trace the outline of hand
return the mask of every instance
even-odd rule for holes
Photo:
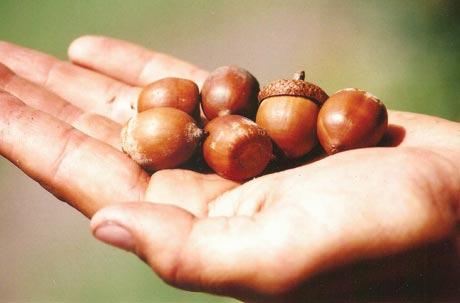
[[[0,112],[0,151],[24,170],[65,200],[88,215],[100,208],[116,201],[141,201],[145,190],[145,200],[158,203],[131,203],[105,208],[92,219],[92,227],[96,236],[105,241],[135,252],[168,282],[179,287],[228,295],[251,301],[301,301],[311,297],[340,297],[383,280],[396,280],[417,275],[424,270],[408,271],[403,257],[422,258],[439,250],[425,245],[454,238],[460,189],[458,124],[420,115],[390,112],[390,122],[393,126],[387,137],[387,143],[398,147],[365,149],[342,153],[302,167],[258,178],[241,186],[212,175],[206,176],[183,170],[169,170],[156,173],[147,187],[148,176],[113,147],[84,135],[83,131],[98,139],[106,138],[92,128],[67,120],[82,131],[78,132],[58,119],[29,108],[10,96],[4,95]],[[146,58],[138,54],[145,51],[122,42],[95,38],[83,38],[74,43],[70,52],[71,58],[77,63],[124,81],[127,91],[104,98],[102,93],[92,95],[99,97],[84,101],[96,82],[91,76],[108,80],[105,76],[66,64],[73,71],[67,75],[58,68],[43,82],[36,74],[45,67],[21,69],[21,59],[13,64],[19,50],[9,44],[5,47],[16,54],[8,65],[23,77],[41,83],[80,107],[121,122],[130,116],[128,96],[136,89],[125,83],[142,85],[131,68],[143,64],[126,64],[126,58]],[[40,93],[28,98],[12,91],[26,102],[41,100],[35,107],[45,111],[49,100],[66,102],[34,85]],[[63,153],[38,152],[40,161],[26,161],[33,148],[45,146],[53,152],[58,143]],[[397,255],[390,265],[379,266],[392,255]],[[83,114],[91,119],[102,120],[107,119],[93,114]],[[50,171],[46,168],[53,162],[62,164]],[[451,250],[448,244],[441,256],[450,256]],[[57,118],[66,119],[50,109],[49,113]],[[453,267],[440,267],[449,273],[454,272]],[[97,100],[115,101],[100,105]],[[18,135],[33,139],[18,140]],[[85,104],[98,105],[89,109]],[[85,148],[76,145],[83,141]],[[45,93],[47,98],[36,98]],[[195,70],[192,74],[203,74]]]
[[[414,114],[390,112],[390,130],[386,138],[386,144],[398,144],[391,148],[371,148],[343,152],[308,165],[255,179],[223,194],[210,202],[203,200],[203,208],[208,208],[207,214],[196,213],[184,203],[184,209],[145,203],[133,203],[109,207],[96,214],[91,223],[94,234],[104,241],[136,253],[150,264],[154,271],[171,284],[182,288],[228,295],[253,302],[305,302],[309,299],[353,300],[353,296],[388,296],[392,299],[419,300],[459,294],[459,255],[454,246],[457,237],[458,207],[460,200],[460,125],[437,118]],[[172,193],[169,199],[176,200],[176,194]]]
[[[178,76],[192,79],[198,83],[202,82],[207,73],[189,64],[163,54],[155,53],[125,42],[101,37],[82,37],[74,42],[69,49],[70,58],[81,66],[68,63],[35,51],[0,41],[0,153],[61,200],[65,201],[89,217],[97,210],[116,201],[139,201],[156,197],[153,201],[159,201],[173,179],[182,179],[183,192],[197,199],[212,199],[223,191],[238,185],[214,175],[203,175],[180,169],[166,176],[161,173],[154,175],[149,187],[150,176],[120,151],[120,126],[134,113],[133,106],[142,85],[166,76]]]

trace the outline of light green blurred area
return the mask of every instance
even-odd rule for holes
[[[76,37],[86,34],[101,34],[128,40],[190,61],[206,69],[212,69],[223,64],[237,64],[253,72],[262,84],[280,77],[287,77],[299,69],[306,69],[308,80],[319,84],[330,93],[344,87],[357,87],[365,89],[380,97],[389,108],[435,115],[453,120],[460,121],[460,5],[458,1],[250,1],[68,1],[0,0],[0,39],[43,51],[65,60],[67,46]],[[133,256],[100,244],[91,238],[87,219],[54,198],[3,159],[0,162],[0,302],[232,302],[227,299],[176,290],[164,284]]]

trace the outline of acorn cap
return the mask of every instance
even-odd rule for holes
[[[294,96],[303,97],[314,101],[317,105],[321,106],[329,97],[326,92],[316,85],[308,82],[304,80],[305,75],[303,71],[294,74],[294,79],[284,79],[276,80],[263,87],[259,93],[258,98],[260,103],[267,98],[277,96]]]

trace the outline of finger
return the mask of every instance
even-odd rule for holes
[[[109,119],[99,115],[86,112],[64,100],[58,96],[34,83],[19,77],[6,67],[0,64],[0,88],[17,97],[28,105],[51,115],[71,125],[77,129],[90,136],[107,143],[120,150],[120,133],[121,129],[120,125]]]
[[[0,62],[7,66],[21,77],[45,87],[61,97],[84,110],[100,114],[121,123],[126,121],[134,112],[134,105],[137,99],[139,92],[139,88],[134,88],[123,83],[89,70],[64,62],[45,54],[9,43],[5,42],[0,42]]]
[[[166,77],[177,77],[186,78],[196,82],[200,87],[207,75],[207,72],[193,65],[165,54],[155,52],[125,41],[99,36],[84,36],[73,41],[69,48],[68,52],[70,60],[75,63],[97,71],[130,84],[140,86],[144,86],[156,80]]]
[[[208,203],[225,192],[239,185],[238,183],[225,179],[215,174],[205,174],[183,169],[171,169],[169,170],[160,170],[153,174],[150,180],[148,188],[145,194],[144,200],[157,203],[165,203],[183,208],[197,217],[205,217],[208,213]]]
[[[94,236],[102,241],[119,248],[134,252],[142,259],[149,263],[155,272],[168,283],[178,287],[190,290],[197,290],[221,294],[230,294],[245,299],[249,288],[252,292],[262,287],[274,292],[278,289],[276,285],[269,282],[275,278],[269,275],[259,274],[258,269],[263,267],[266,274],[265,256],[255,249],[260,242],[268,240],[266,232],[259,229],[257,224],[249,217],[198,219],[188,212],[175,206],[150,203],[123,203],[116,206],[110,206],[100,211],[92,218],[91,225]],[[274,272],[276,279],[283,274]]]
[[[402,147],[408,146],[419,147],[426,147],[432,149],[435,147],[437,151],[457,149],[460,145],[460,136],[452,136],[452,134],[460,133],[460,124],[437,117],[420,114],[405,112],[393,111],[389,111],[389,130],[383,140],[388,142],[396,142],[399,144],[393,144]]]
[[[143,197],[148,181],[148,175],[138,166],[125,155],[106,144],[87,136],[63,122],[47,114],[27,106],[16,98],[5,92],[0,92],[0,154],[8,159],[49,191],[59,198],[67,202],[87,216],[91,216],[94,212],[110,203],[123,199],[137,200]]]

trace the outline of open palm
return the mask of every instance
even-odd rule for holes
[[[72,44],[68,53],[75,65],[26,49],[6,43],[0,43],[0,65],[0,86],[5,92],[0,93],[0,152],[52,193],[90,217],[101,208],[119,202],[128,202],[107,207],[92,218],[93,231],[101,238],[105,227],[115,225],[127,230],[132,239],[118,246],[137,252],[165,281],[182,288],[224,294],[250,301],[294,302],[313,297],[330,297],[357,292],[379,282],[417,276],[420,272],[418,267],[408,269],[406,259],[426,261],[426,255],[440,250],[429,245],[455,239],[460,197],[460,127],[456,123],[417,114],[389,112],[390,129],[384,147],[344,152],[307,165],[258,178],[241,185],[218,177],[185,170],[167,170],[148,175],[119,150],[119,126],[134,114],[133,106],[142,85],[166,76],[186,77],[201,84],[207,73],[193,66],[165,55],[154,53],[122,41],[98,37],[82,37]],[[451,255],[451,245],[443,246],[442,260]],[[391,257],[391,266],[378,266]],[[454,250],[454,264],[459,264]],[[355,282],[349,278],[354,272]]]

